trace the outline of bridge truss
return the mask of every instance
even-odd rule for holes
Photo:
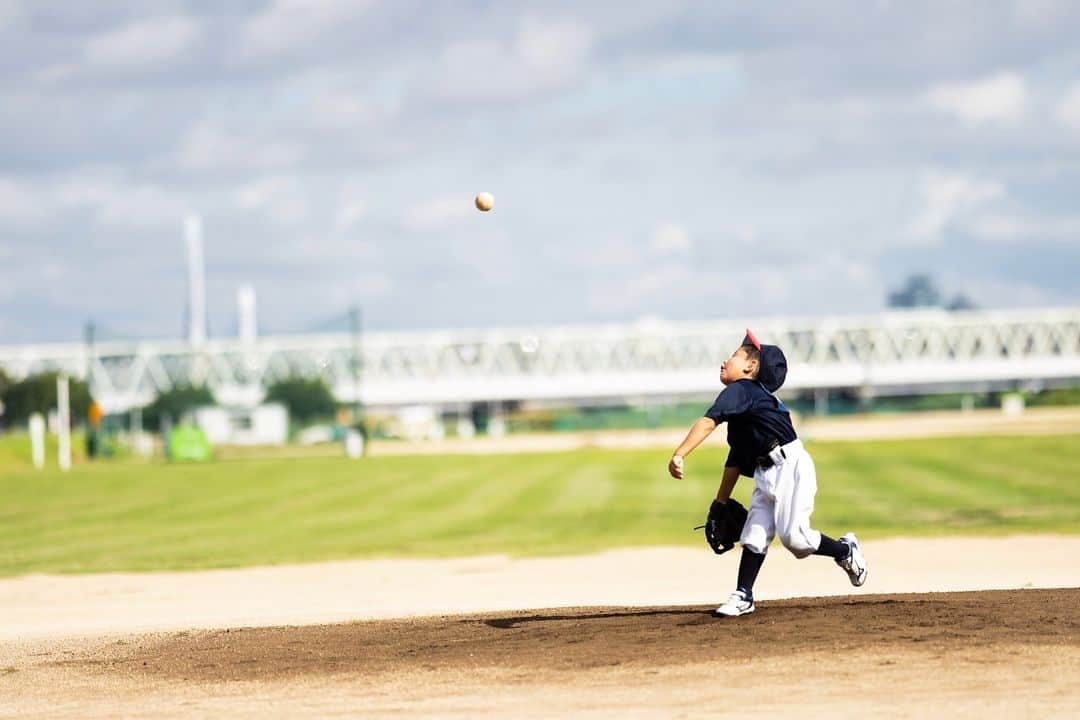
[[[230,339],[210,340],[197,346],[181,341],[110,342],[98,344],[0,346],[0,366],[15,379],[44,370],[59,370],[90,381],[95,396],[110,413],[149,403],[157,393],[179,383],[207,384],[222,404],[255,404],[272,381],[294,375],[324,378],[340,401],[383,407],[423,404],[450,407],[472,402],[543,401],[583,404],[654,398],[700,397],[719,390],[718,366],[741,341],[744,325],[731,321],[684,324],[650,321],[636,324],[421,332],[377,332],[264,337],[251,342]],[[859,317],[774,318],[749,321],[759,338],[784,348],[790,368],[785,391],[852,389],[873,394],[934,392],[949,388],[1042,383],[1080,377],[1080,308],[980,312],[911,311]]]

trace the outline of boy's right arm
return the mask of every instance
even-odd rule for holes
[[[692,426],[684,440],[675,451],[670,461],[668,470],[672,477],[679,479],[684,478],[684,458],[706,439],[717,427],[716,421],[708,417],[702,417]]]

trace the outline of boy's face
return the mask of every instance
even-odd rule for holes
[[[758,368],[758,364],[756,360],[751,360],[747,355],[744,349],[740,347],[725,361],[721,364],[721,373],[720,377],[723,384],[727,385],[740,379],[749,378],[753,378],[756,374]]]

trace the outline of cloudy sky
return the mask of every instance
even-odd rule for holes
[[[696,320],[782,314],[873,312],[882,308],[888,291],[911,272],[930,271],[948,293],[963,292],[985,308],[1077,305],[1080,265],[1080,10],[1075,2],[679,2],[411,0],[141,0],[88,2],[0,0],[0,343],[77,340],[91,318],[110,336],[175,337],[183,332],[185,308],[183,217],[192,211],[203,215],[211,335],[236,332],[236,287],[249,282],[257,291],[262,332],[312,330],[359,302],[369,328],[402,329],[622,321],[648,316]],[[494,213],[477,213],[470,200],[481,189],[497,196]]]

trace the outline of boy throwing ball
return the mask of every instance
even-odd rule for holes
[[[703,417],[695,423],[670,460],[668,470],[675,479],[684,477],[684,459],[722,423],[727,422],[729,451],[721,484],[709,516],[723,510],[740,475],[754,478],[755,484],[748,513],[739,539],[742,549],[736,589],[716,613],[721,616],[738,616],[754,612],[753,586],[768,548],[777,533],[785,547],[799,559],[813,554],[831,557],[847,574],[853,586],[863,586],[867,577],[867,566],[854,533],[849,533],[837,540],[811,528],[810,522],[817,486],[814,462],[797,437],[786,406],[773,394],[785,381],[787,369],[786,359],[778,346],[762,345],[748,328],[742,344],[721,366],[721,382],[726,386]]]

